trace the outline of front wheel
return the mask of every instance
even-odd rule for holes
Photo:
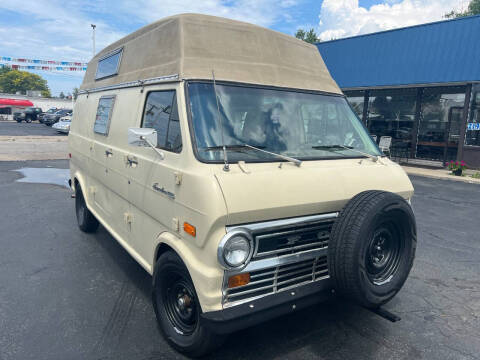
[[[153,288],[152,299],[155,312],[159,326],[168,343],[178,351],[189,356],[200,357],[212,351],[221,344],[223,336],[213,333],[200,322],[201,307],[194,286],[187,269],[181,259],[172,251],[168,251],[160,256],[156,264],[153,276]]]
[[[329,244],[329,270],[337,291],[349,298],[369,308],[376,308],[391,300],[400,290],[407,278],[412,267],[416,248],[416,226],[413,212],[409,204],[400,196],[389,192],[379,191],[365,191],[352,198],[340,213],[339,217],[333,226]]]

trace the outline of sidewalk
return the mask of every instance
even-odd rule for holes
[[[0,136],[0,161],[42,160],[68,159],[68,151],[67,136]]]
[[[450,175],[450,171],[445,169],[437,169],[408,166],[402,165],[402,167],[409,175],[413,175],[427,177],[436,179],[458,181],[463,181],[461,182],[480,184],[480,179],[473,178],[470,176],[472,172],[465,176],[458,176]]]

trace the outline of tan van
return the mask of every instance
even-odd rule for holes
[[[413,193],[411,182],[401,168],[382,154],[346,101],[345,97],[329,74],[316,47],[286,35],[246,23],[208,16],[188,14],[166,18],[140,29],[104,49],[90,61],[75,107],[69,138],[71,180],[76,196],[76,211],[80,230],[93,233],[100,222],[153,278],[153,304],[160,327],[169,343],[180,351],[195,356],[204,354],[220,344],[221,335],[310,305],[339,294],[370,308],[377,308],[394,297],[405,282],[413,263],[416,241],[416,225],[409,201]]]

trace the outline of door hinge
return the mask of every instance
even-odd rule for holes
[[[176,185],[180,185],[182,182],[182,173],[178,172],[174,172],[175,182]]]
[[[172,218],[172,229],[177,232],[179,231],[179,222],[178,218]]]
[[[133,221],[133,215],[130,213],[124,213],[124,220],[126,224],[131,224]]]

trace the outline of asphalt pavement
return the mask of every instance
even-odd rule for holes
[[[24,176],[15,170],[23,168],[67,169],[68,160],[49,161],[0,162],[0,360],[21,359],[179,359],[184,358],[169,347],[159,333],[150,299],[151,278],[101,226],[96,234],[84,234],[77,228],[71,191],[58,181],[59,185],[17,182]],[[392,323],[362,308],[339,301],[323,304],[232,334],[223,346],[209,358],[214,359],[445,359],[478,359],[480,355],[480,242],[478,214],[480,207],[480,187],[476,184],[412,177],[416,189],[413,205],[417,218],[419,240],[414,268],[402,291],[385,308],[399,315],[403,320]],[[45,173],[63,173],[59,170]]]
[[[0,121],[0,135],[11,136],[66,136],[59,133],[54,129],[53,130],[51,126],[47,126],[36,121],[29,123],[23,122],[19,123],[12,121]]]

